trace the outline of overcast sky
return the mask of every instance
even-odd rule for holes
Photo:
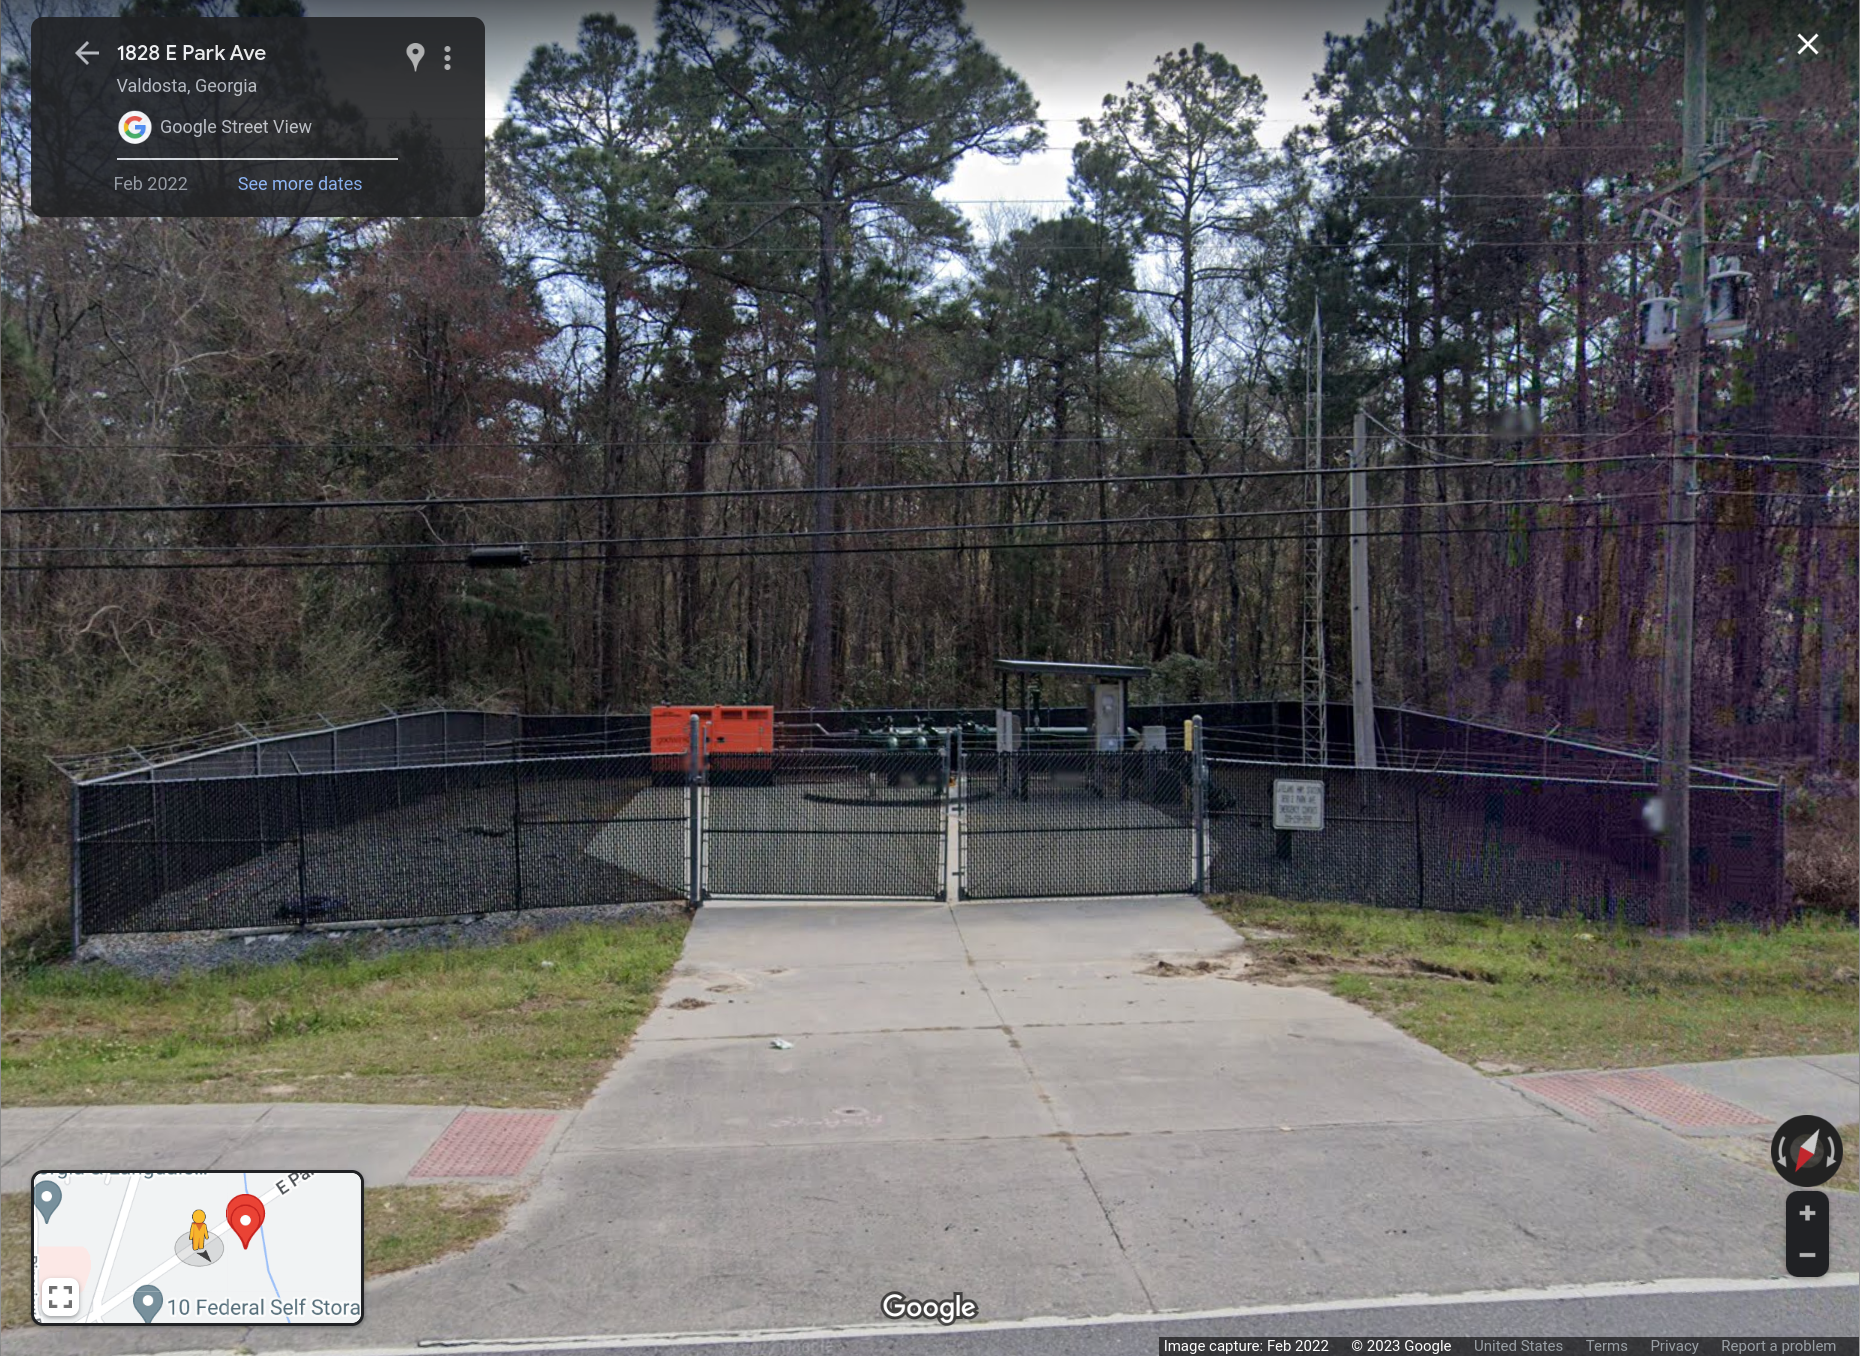
[[[1386,0],[971,0],[966,14],[978,37],[1029,84],[1047,124],[1050,150],[1012,165],[977,156],[964,161],[944,196],[971,209],[991,200],[1027,201],[1044,213],[1063,203],[1077,118],[1097,113],[1104,96],[1146,76],[1157,54],[1201,41],[1261,80],[1269,105],[1261,139],[1275,145],[1294,124],[1309,117],[1304,99],[1323,60],[1325,31],[1360,32],[1365,22],[1386,12]],[[311,16],[403,14],[477,15],[487,29],[487,127],[500,119],[507,94],[535,46],[553,42],[572,47],[580,16],[598,10],[612,13],[652,43],[654,0],[632,0],[604,5],[584,0],[306,0]],[[1514,0],[1501,8],[1524,18],[1532,6]]]

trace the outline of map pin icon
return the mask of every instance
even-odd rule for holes
[[[424,55],[425,50],[422,44],[416,42],[408,45],[405,51],[412,64],[413,68],[417,73],[418,66]]]
[[[249,1249],[250,1239],[264,1223],[265,1208],[261,1200],[254,1195],[241,1193],[230,1199],[226,1208],[227,1223],[240,1238],[243,1247]]]
[[[55,1183],[50,1181],[42,1181],[34,1188],[35,1206],[47,1223],[62,1201],[62,1189]]]
[[[162,1291],[151,1283],[138,1288],[134,1293],[134,1305],[137,1313],[145,1323],[152,1323],[160,1311],[162,1303]]]

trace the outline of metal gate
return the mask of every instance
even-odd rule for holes
[[[1013,898],[1194,892],[1199,889],[1200,821],[1196,755],[1182,750],[1133,750],[1113,752],[1069,749],[1009,752],[965,751],[961,757],[959,867],[963,898]]]
[[[695,798],[700,831],[694,835],[705,897],[746,896],[940,899],[945,897],[948,760],[946,751],[778,750],[760,753],[708,755]]]

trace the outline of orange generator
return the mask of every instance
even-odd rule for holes
[[[659,706],[651,709],[650,748],[655,782],[683,781],[689,770],[689,735],[692,716],[698,719],[708,764],[714,774],[761,774],[743,780],[766,780],[771,770],[774,745],[774,708],[770,706]]]

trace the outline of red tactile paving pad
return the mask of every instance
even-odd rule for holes
[[[1619,1106],[1683,1129],[1768,1125],[1767,1121],[1744,1108],[1654,1071],[1631,1070],[1587,1073],[1559,1073],[1515,1078],[1515,1085],[1566,1106],[1588,1119],[1611,1113]]]
[[[553,1113],[493,1112],[461,1112],[416,1164],[408,1175],[412,1178],[509,1177],[518,1175],[547,1137],[557,1118]]]
[[[1742,1125],[1768,1125],[1768,1121],[1744,1108],[1654,1071],[1634,1070],[1604,1075],[1610,1081],[1603,1090],[1605,1094],[1631,1109],[1683,1128],[1701,1128]]]
[[[1514,1085],[1567,1107],[1588,1119],[1594,1119],[1613,1112],[1614,1108],[1597,1096],[1593,1083],[1596,1076],[1587,1074],[1556,1073],[1515,1078]]]

